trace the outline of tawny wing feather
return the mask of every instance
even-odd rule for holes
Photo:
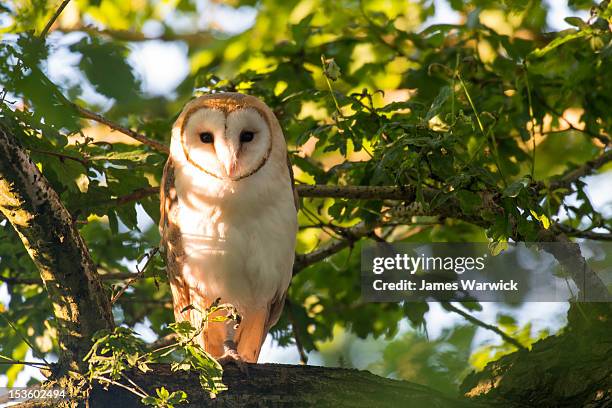
[[[199,312],[206,310],[210,305],[211,301],[199,293],[195,293],[188,283],[182,273],[182,267],[185,261],[185,254],[178,222],[178,198],[175,186],[174,167],[172,159],[168,159],[163,172],[160,190],[160,221],[159,226],[161,237],[161,246],[164,250],[166,261],[167,273],[172,293],[175,318],[176,322],[189,321],[193,327],[200,327],[202,316]],[[211,354],[218,356],[223,352],[222,343],[223,328],[218,324],[205,330],[197,341]],[[194,309],[187,306],[192,306],[197,309]]]
[[[273,299],[271,303],[269,308],[269,312],[267,320],[265,324],[265,333],[266,335],[271,327],[275,325],[279,319],[281,315],[284,308],[285,301],[287,290],[281,294]],[[290,160],[290,156],[288,153],[287,158],[288,169],[290,178],[291,187],[293,192],[294,201],[296,212],[299,211],[300,206],[299,197],[295,184],[295,180],[291,162]],[[264,338],[265,341],[265,334]]]
[[[184,261],[184,252],[182,244],[180,229],[177,224],[178,198],[175,187],[174,166],[172,159],[168,159],[164,168],[163,174],[160,187],[160,219],[159,226],[161,238],[161,244],[166,261],[167,273],[171,287],[173,298],[174,312],[176,321],[190,320],[190,311],[182,312],[185,308],[191,304],[191,300],[187,283],[185,282],[181,273],[181,266]]]

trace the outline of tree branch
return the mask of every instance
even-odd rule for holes
[[[293,276],[307,267],[328,257],[346,248],[351,246],[362,238],[371,235],[374,229],[378,227],[378,225],[367,225],[362,222],[355,226],[347,229],[342,232],[344,239],[335,241],[322,248],[316,250],[306,254],[296,255],[293,268]]]
[[[165,154],[169,154],[169,148],[164,144],[149,138],[139,133],[116,123],[105,118],[101,115],[72,103],[73,106],[83,118],[89,119],[105,125],[114,130],[122,133],[146,145],[151,147],[161,153]]]
[[[152,260],[159,251],[159,247],[155,247],[149,252],[145,254],[147,258],[146,262],[142,269],[139,269],[138,265],[136,265],[137,273],[132,277],[128,280],[118,293],[113,296],[110,302],[112,306],[131,285],[137,280],[141,279],[146,271]]]
[[[583,231],[564,224],[556,224],[555,228],[559,229],[562,232],[569,236],[601,241],[612,241],[612,233],[600,233],[592,231]]]
[[[528,351],[528,349],[515,339],[504,332],[497,327],[484,322],[464,311],[456,307],[449,302],[442,302],[442,307],[448,310],[458,314],[470,322],[476,325],[485,329],[493,332],[500,336],[503,340],[515,346],[520,350]]]
[[[142,32],[129,30],[118,30],[106,28],[100,28],[90,25],[77,25],[79,26],[68,28],[61,28],[57,30],[63,33],[82,32],[86,33],[92,36],[105,36],[119,41],[134,42],[157,41],[171,42],[178,41],[183,41],[189,45],[198,46],[205,45],[216,39],[211,33],[206,31],[202,31],[191,33],[180,34],[169,32],[165,32],[158,36],[145,36]]]
[[[40,38],[44,38],[54,23],[71,0],[64,0],[55,12],[42,31],[40,35]]]
[[[153,371],[145,374],[135,369],[125,374],[149,394],[155,395],[155,389],[163,386],[170,391],[180,389],[187,393],[189,402],[180,406],[193,407],[251,407],[335,406],[340,407],[365,408],[376,406],[395,407],[441,407],[454,408],[483,406],[465,399],[451,397],[422,385],[380,377],[365,371],[350,369],[317,367],[317,366],[270,364],[248,364],[248,375],[244,375],[236,365],[229,364],[224,367],[223,382],[228,386],[228,390],[220,393],[213,399],[201,386],[197,373],[181,370],[173,372],[167,364],[150,364]],[[102,406],[117,406],[125,407],[140,406],[138,397],[127,391],[114,387],[107,391],[96,385],[90,396],[89,405],[93,407]]]
[[[347,186],[313,185],[300,184],[296,186],[299,196],[317,198],[330,197],[334,198],[357,199],[398,200],[412,202],[416,200],[416,189],[411,186]],[[593,270],[587,265],[578,248],[578,252],[574,249],[575,244],[571,243],[563,235],[551,234],[551,230],[541,230],[541,234],[545,242],[558,242],[560,250],[551,252],[572,276],[583,295],[587,287],[591,294],[598,297],[607,296],[607,289]],[[345,239],[333,242],[327,246],[316,250],[308,254],[296,255],[293,271],[294,275],[306,267],[324,259],[350,246],[360,239],[370,234],[376,226],[367,227],[362,223],[345,231]],[[490,227],[490,222],[477,215],[464,215],[457,200],[450,198],[441,206],[432,211],[430,215],[438,216],[442,218],[456,218],[486,228]],[[139,199],[150,194],[158,194],[157,188],[152,187],[138,191],[119,200],[124,203],[132,199]],[[443,192],[429,188],[424,188],[422,192],[425,199],[429,201]],[[490,203],[490,207],[494,209],[498,207],[492,194],[484,192],[481,201]],[[583,261],[572,260],[563,255],[572,254]],[[585,167],[598,165],[605,160],[601,158],[595,162]],[[550,253],[550,245],[543,248]],[[499,208],[500,216],[504,216],[503,211]],[[586,170],[582,170],[579,174],[586,174]],[[519,240],[520,237],[512,237]]]
[[[300,197],[321,198],[369,199],[383,200],[387,199],[394,200],[414,200],[416,196],[416,189],[412,186],[347,186],[325,185],[317,185],[297,184],[296,188]],[[430,196],[434,194],[434,189],[425,189],[424,194]]]
[[[127,272],[115,272],[111,273],[106,273],[104,274],[98,273],[98,278],[102,281],[117,281],[135,279],[139,279],[146,278],[142,276],[138,277],[137,273]],[[40,285],[44,282],[39,278],[26,278],[10,276],[6,276],[0,275],[0,281],[8,284],[17,285]]]
[[[38,268],[52,304],[59,331],[60,355],[60,369],[86,369],[83,358],[89,349],[91,338],[96,331],[114,326],[110,305],[97,275],[95,267],[85,243],[74,225],[70,214],[62,204],[59,197],[17,141],[26,137],[16,123],[5,117],[0,117],[0,211],[15,229],[29,254]]]
[[[140,200],[148,197],[154,195],[159,195],[160,187],[148,187],[136,190],[132,193],[116,198],[116,204],[121,205],[131,202]]]
[[[612,150],[608,150],[595,159],[588,161],[579,167],[568,172],[555,181],[550,184],[550,189],[555,190],[561,188],[570,188],[570,186],[581,178],[592,174],[597,170],[606,164],[612,161]]]

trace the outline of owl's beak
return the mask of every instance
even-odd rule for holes
[[[215,147],[217,156],[223,167],[228,178],[233,178],[237,172],[238,164],[238,149],[229,141],[225,141],[227,142],[219,143],[218,147],[216,142]]]

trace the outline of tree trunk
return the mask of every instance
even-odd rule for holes
[[[59,334],[59,341],[61,353],[58,372],[87,369],[82,360],[90,348],[92,335],[98,330],[114,327],[109,301],[99,281],[95,267],[85,243],[76,228],[68,211],[62,204],[59,197],[17,141],[22,138],[28,137],[18,125],[5,117],[0,117],[0,211],[15,229],[29,254],[37,266],[52,304]]]

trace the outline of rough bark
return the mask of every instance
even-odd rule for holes
[[[378,377],[368,372],[347,369],[310,366],[297,366],[273,364],[248,364],[248,375],[244,374],[233,364],[226,367],[223,380],[229,388],[213,399],[202,389],[195,374],[186,372],[172,372],[168,365],[156,365],[153,372],[145,374],[134,372],[127,375],[131,380],[150,394],[155,396],[155,389],[163,386],[170,391],[181,389],[187,393],[189,402],[181,407],[347,407],[355,408],[386,407],[423,407],[440,408],[479,407],[486,406],[463,399],[455,399],[421,385]],[[106,391],[97,385],[90,395],[89,404],[90,408],[107,407],[138,408],[143,407],[139,398],[130,392],[115,386]],[[43,403],[25,403],[18,407],[22,408],[44,407]],[[133,386],[128,381],[122,380],[123,385]]]
[[[85,244],[74,224],[70,215],[49,183],[18,143],[18,139],[25,136],[17,125],[0,116],[0,211],[15,229],[29,254],[37,266],[53,306],[53,310],[59,331],[60,359],[58,368],[60,372],[67,369],[76,370],[84,368],[82,358],[89,349],[92,336],[97,330],[114,327],[110,305],[97,276],[96,269]]]

